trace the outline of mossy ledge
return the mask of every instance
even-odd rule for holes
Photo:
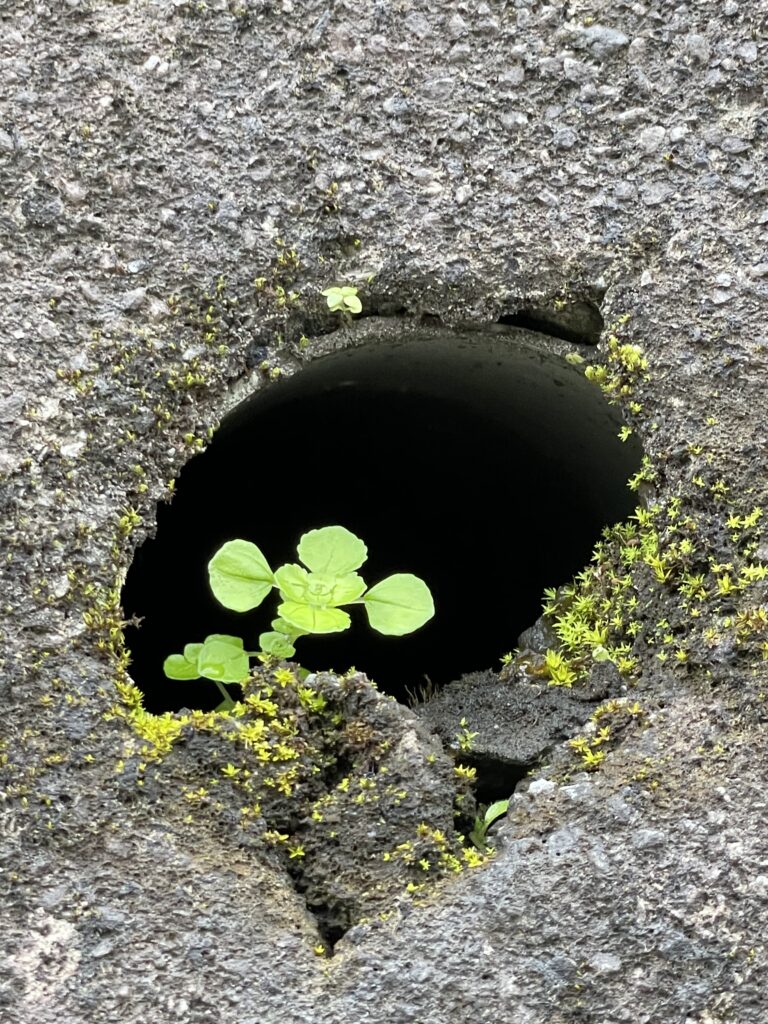
[[[461,829],[473,819],[472,773],[458,767],[410,711],[384,695],[362,674],[353,670],[343,676],[320,672],[301,681],[293,666],[282,664],[258,667],[243,686],[242,697],[230,711],[149,714],[143,709],[140,690],[127,680],[117,683],[120,699],[104,717],[122,719],[132,730],[114,767],[121,782],[150,799],[171,798],[187,808],[185,821],[205,816],[225,843],[241,848],[257,848],[285,869],[318,922],[320,936],[329,947],[355,923],[392,912],[399,900],[425,896],[435,881],[486,863],[489,857],[472,847]]]

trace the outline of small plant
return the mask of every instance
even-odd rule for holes
[[[475,819],[474,827],[469,837],[474,846],[483,853],[488,847],[486,840],[488,829],[502,816],[506,814],[509,806],[509,798],[493,802],[486,809],[480,808],[481,813]]]
[[[555,685],[567,687],[571,687],[577,678],[576,674],[570,667],[567,660],[559,651],[548,649],[545,655],[545,665],[550,681],[550,685]]]
[[[241,538],[226,542],[208,563],[209,582],[215,597],[224,607],[242,613],[258,607],[273,588],[277,588],[281,601],[270,629],[259,636],[260,651],[247,651],[241,638],[219,634],[208,635],[203,643],[186,644],[182,654],[173,654],[164,660],[164,672],[168,678],[179,680],[206,678],[217,683],[229,706],[232,702],[222,683],[241,683],[249,674],[249,658],[264,655],[287,659],[295,655],[295,641],[304,635],[342,632],[351,626],[351,618],[341,605],[363,604],[372,628],[386,635],[401,636],[419,629],[435,614],[431,592],[424,581],[409,573],[396,573],[370,588],[357,572],[368,556],[364,542],[342,526],[330,526],[309,531],[301,537],[297,551],[303,565],[288,563],[273,572],[258,546]]]
[[[341,287],[333,287],[323,290],[322,295],[326,296],[326,301],[329,309],[333,312],[338,312],[347,317],[353,314],[359,314],[362,310],[362,305],[360,300],[357,296],[357,288],[350,286],[345,286]]]
[[[459,723],[460,728],[456,735],[455,739],[460,751],[466,753],[470,752],[472,748],[474,739],[477,737],[478,733],[469,730],[467,718],[462,718]]]

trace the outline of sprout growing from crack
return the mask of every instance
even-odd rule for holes
[[[347,318],[353,314],[359,314],[363,308],[360,300],[357,296],[357,288],[350,286],[344,286],[342,287],[333,287],[323,290],[322,295],[326,296],[326,301],[329,309],[333,312],[338,312]]]
[[[507,813],[510,801],[508,798],[494,802],[486,808],[480,807],[480,814],[476,817],[473,830],[470,834],[470,840],[479,851],[484,852],[488,849],[487,836],[488,830],[496,821]]]

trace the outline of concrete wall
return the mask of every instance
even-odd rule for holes
[[[0,8],[0,251],[4,304],[0,397],[3,533],[2,721],[3,871],[0,998],[6,1020],[237,1022],[436,1022],[747,1024],[765,1019],[766,875],[764,585],[766,480],[765,23],[764,2],[427,3],[212,2],[6,3]],[[155,503],[251,373],[279,377],[308,357],[298,338],[333,328],[319,291],[332,284],[357,284],[365,311],[406,318],[435,317],[448,326],[489,324],[522,308],[595,302],[621,343],[641,346],[649,365],[622,408],[652,460],[643,500],[657,505],[661,579],[649,563],[637,577],[637,669],[629,696],[641,705],[643,722],[616,736],[599,771],[579,775],[576,757],[516,800],[495,862],[347,934],[332,960],[314,953],[315,927],[275,859],[234,839],[193,795],[212,773],[185,749],[144,773],[143,741],[128,722],[116,592],[136,544],[153,528]],[[701,572],[704,600],[684,599],[683,576]],[[698,554],[680,554],[682,516]],[[278,501],[286,486],[277,473],[266,482]]]

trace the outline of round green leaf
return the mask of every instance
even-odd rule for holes
[[[434,615],[434,605],[431,593],[425,582],[412,574],[395,574],[375,585],[363,597],[371,627],[384,634],[400,636],[411,632],[421,627]]]
[[[259,638],[259,643],[262,651],[279,658],[287,658],[292,657],[295,653],[295,648],[288,637],[283,633],[275,631],[262,633]]]
[[[325,296],[328,308],[332,311],[335,312],[342,308],[344,304],[344,299],[341,288],[335,287],[323,290],[321,294]]]
[[[292,639],[295,639],[306,634],[300,629],[292,625],[285,620],[280,618],[277,618],[271,621],[272,630],[282,634]]]
[[[349,614],[337,608],[324,608],[298,602],[286,601],[278,607],[278,615],[292,625],[307,633],[329,633],[343,631],[351,625]]]
[[[215,642],[220,642],[229,646],[238,651],[244,649],[244,642],[242,638],[224,634],[211,634],[206,637],[203,646]]]
[[[305,568],[293,563],[289,563],[277,569],[274,575],[274,580],[280,591],[281,596],[285,599],[293,601],[304,602],[309,584],[309,574]]]
[[[332,584],[331,593],[332,599],[330,603],[335,606],[356,601],[364,592],[366,588],[366,584],[363,578],[359,574],[352,572],[336,578]]]
[[[310,531],[302,536],[298,546],[298,554],[300,559],[312,572],[336,577],[348,574],[360,567],[367,558],[367,548],[364,542],[344,527],[338,526],[330,526]]]
[[[198,671],[203,677],[226,683],[240,682],[249,675],[249,658],[241,638],[225,635],[215,634],[207,637],[198,656]]]
[[[200,678],[200,674],[197,668],[197,659],[190,661],[182,654],[173,654],[166,658],[163,665],[163,669],[166,677],[176,680],[190,680]],[[197,646],[202,647],[202,645],[187,645],[190,646]]]
[[[362,304],[359,298],[355,295],[351,296],[346,296],[343,301],[346,308],[350,313],[359,314],[362,310]]]
[[[208,567],[210,585],[215,597],[225,607],[242,613],[258,606],[268,594],[274,583],[274,578],[270,568],[260,549],[252,543],[241,539],[237,539],[225,543],[216,553],[210,561]]]
[[[191,663],[196,665],[199,654],[204,644],[196,643],[185,645],[183,652],[185,659]]]

